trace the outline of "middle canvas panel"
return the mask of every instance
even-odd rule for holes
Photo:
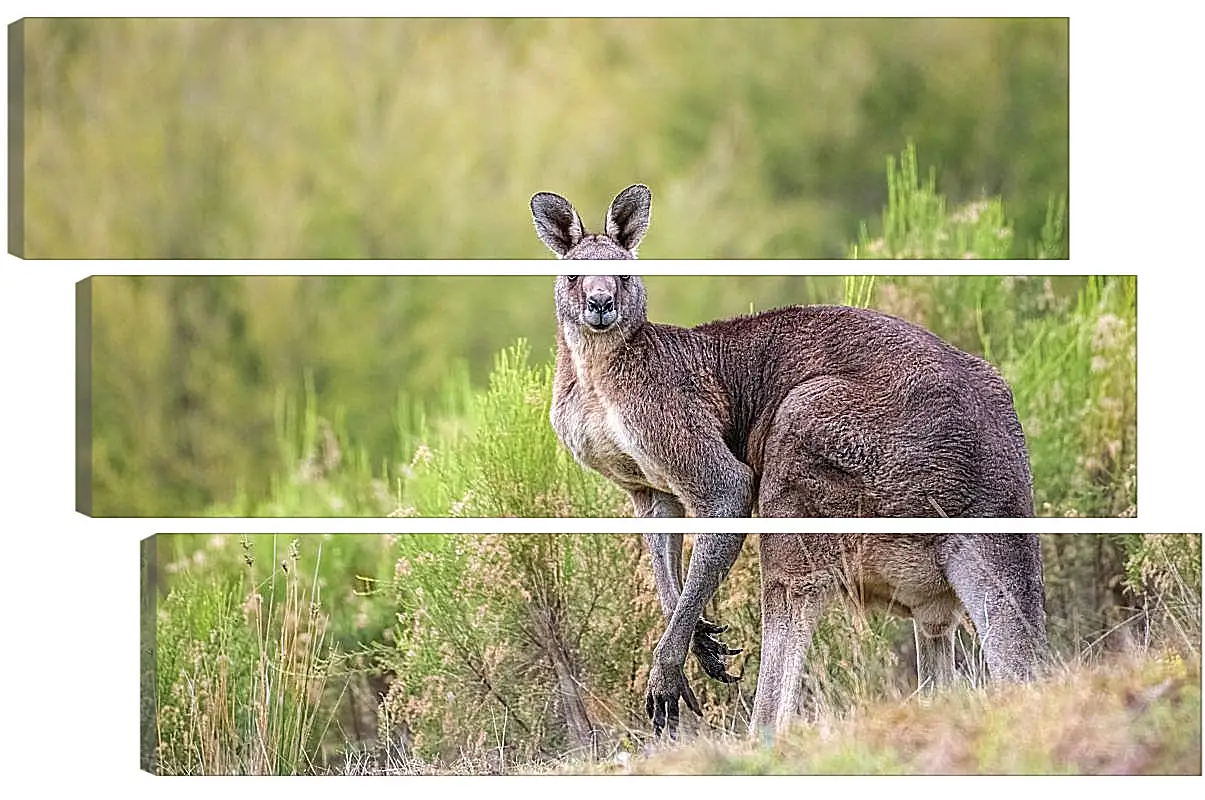
[[[411,276],[98,276],[79,283],[77,509],[91,516],[445,517],[1113,517],[1137,515],[1136,276],[1031,275],[712,275]]]

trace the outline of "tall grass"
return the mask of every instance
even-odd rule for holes
[[[317,580],[317,566],[321,560],[320,544],[310,576],[304,575],[299,542],[295,539],[284,554],[277,552],[274,539],[270,562],[257,568],[255,553],[248,540],[243,538],[244,573],[222,573],[215,582],[193,578],[193,567],[203,562],[207,550],[194,550],[189,562],[165,565],[178,574],[173,587],[155,611],[156,695],[155,752],[149,760],[158,774],[191,775],[288,775],[313,773],[324,728],[323,699],[339,655],[327,642],[328,611],[324,611]]]
[[[998,198],[983,198],[953,212],[947,210],[945,197],[936,189],[936,170],[932,168],[923,184],[920,179],[916,147],[910,143],[897,163],[892,155],[887,158],[888,201],[882,215],[882,237],[871,239],[866,223],[861,224],[857,243],[850,248],[850,257],[855,259],[898,258],[916,259],[987,258],[1006,258],[1012,245],[1012,229],[1005,219],[1002,201]]]
[[[1202,597],[1201,593],[1202,549],[1202,533],[1159,536],[1131,536],[1126,568],[1126,585],[1132,595],[1141,602],[1141,628],[1146,634],[1145,645],[1153,642],[1162,648],[1176,651],[1186,658],[1199,657],[1202,631]]]
[[[1030,327],[1027,344],[997,343],[999,367],[1012,386],[1017,409],[1025,427],[1035,481],[1035,499],[1040,513],[1052,515],[1131,516],[1136,515],[1137,381],[1136,354],[1136,276],[1090,278],[1070,311],[1053,324]]]

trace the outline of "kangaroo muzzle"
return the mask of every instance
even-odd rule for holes
[[[607,329],[616,321],[618,314],[615,306],[614,295],[609,293],[597,292],[587,296],[585,302],[584,321],[592,328],[599,331]]]

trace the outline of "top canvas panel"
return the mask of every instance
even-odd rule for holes
[[[10,25],[10,107],[16,109],[10,175],[9,252],[33,259],[541,259],[549,253],[531,233],[530,198],[546,190],[573,200],[589,232],[598,232],[608,203],[625,185],[645,184],[654,197],[654,225],[640,252],[644,259],[759,259],[1067,257],[1069,22],[1057,19],[133,19],[27,19]],[[914,201],[887,208],[903,192]]]

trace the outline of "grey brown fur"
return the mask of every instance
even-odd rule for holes
[[[644,286],[637,276],[561,276],[556,280],[557,356],[550,422],[577,461],[600,472],[629,493],[637,516],[784,517],[929,516],[1032,516],[1032,487],[1025,442],[1008,387],[992,367],[911,323],[871,310],[822,305],[784,308],[687,329],[648,322]],[[730,682],[722,658],[736,653],[715,638],[724,630],[702,618],[702,611],[738,555],[744,535],[710,534],[697,536],[684,584],[680,581],[681,536],[646,535],[667,629],[655,649],[647,699],[655,730],[676,722],[679,698],[699,710],[682,671],[689,648],[710,676]],[[569,202],[556,194],[539,193],[530,202],[538,236],[560,259],[633,260],[650,223],[649,189],[637,184],[619,193],[609,208],[602,233],[590,234]]]
[[[1046,656],[1043,574],[1038,536],[1031,534],[764,534],[759,537],[762,572],[762,648],[751,730],[782,730],[798,710],[805,655],[820,617],[830,602],[843,597],[864,608],[879,608],[913,620],[917,655],[918,686],[927,690],[954,682],[954,634],[967,612],[979,637],[990,676],[995,680],[1022,681],[1033,678]]]

